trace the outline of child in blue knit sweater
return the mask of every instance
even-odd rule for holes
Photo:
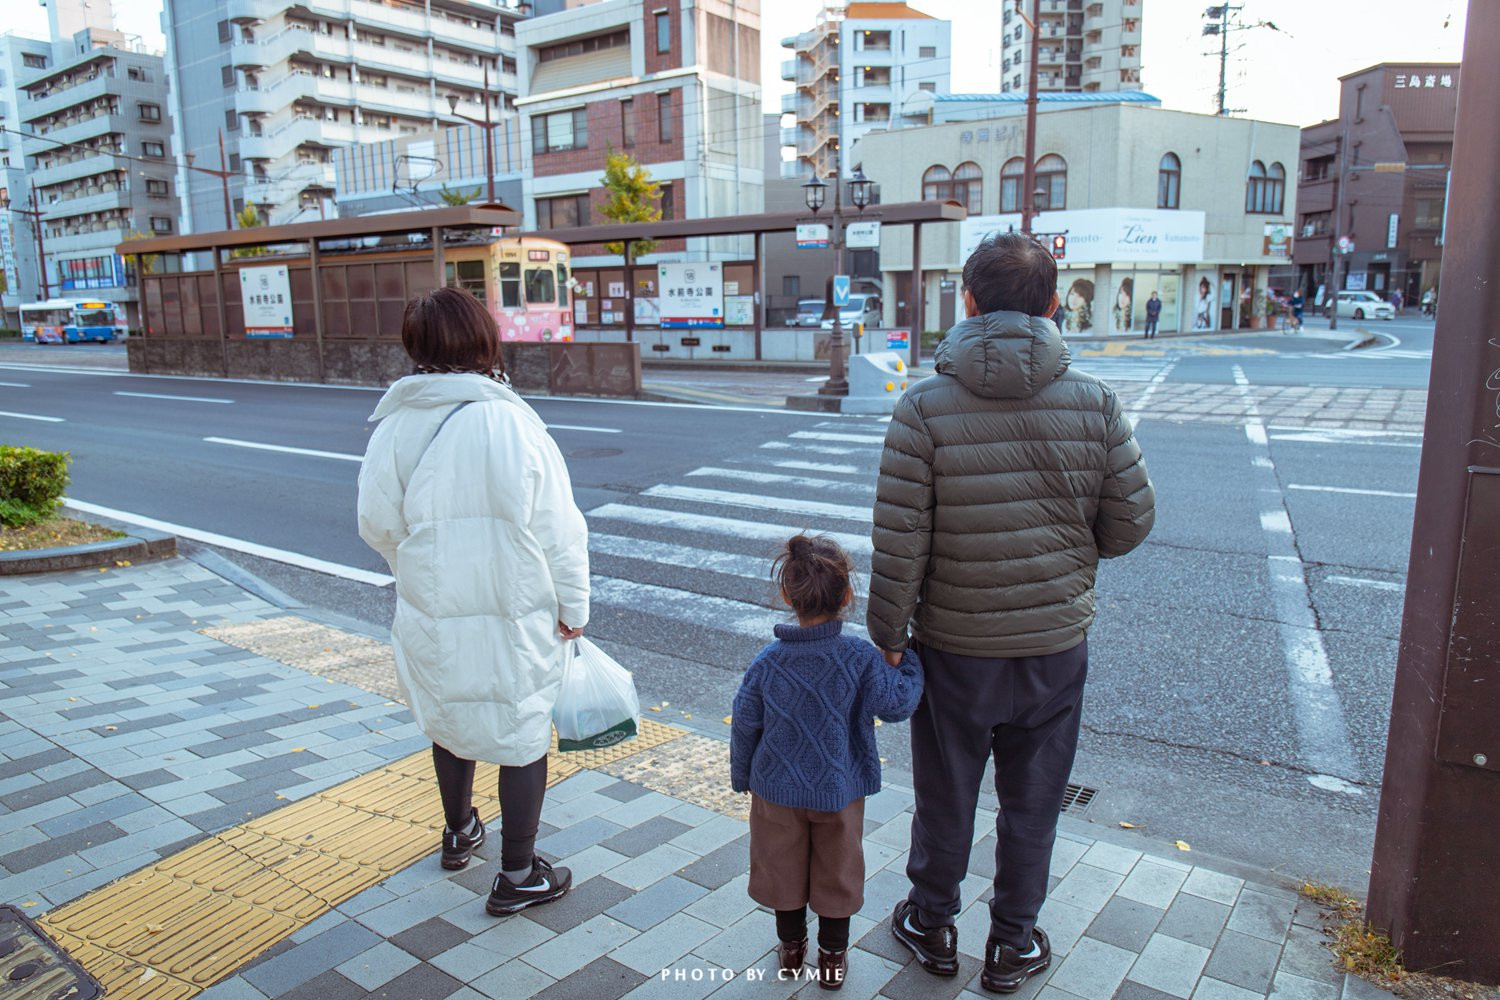
[[[873,724],[875,716],[896,723],[912,716],[924,687],[919,662],[910,650],[894,669],[870,641],[841,634],[841,613],[852,601],[850,558],[830,539],[800,535],[789,540],[773,567],[782,597],[797,615],[798,625],[775,625],[776,641],[764,648],[749,666],[733,704],[731,756],[732,789],[752,792],[749,895],[776,912],[781,977],[802,976],[807,950],[807,905],[819,916],[817,981],[824,989],[840,989],[847,969],[850,917],[863,905],[864,861],[862,846],[864,798],[880,790],[881,771]]]

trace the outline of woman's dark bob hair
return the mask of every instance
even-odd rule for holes
[[[488,373],[503,371],[503,355],[496,321],[483,304],[465,289],[445,287],[413,297],[408,303],[403,316],[401,338],[405,350],[420,370]]]

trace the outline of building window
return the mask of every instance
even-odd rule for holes
[[[1445,206],[1445,201],[1442,195],[1414,198],[1414,210],[1415,216],[1413,228],[1419,230],[1441,230],[1443,226]]]
[[[982,172],[978,164],[971,161],[960,164],[952,173],[952,197],[967,209],[970,215],[981,215],[982,189]]]
[[[1280,214],[1283,209],[1285,182],[1285,170],[1279,162],[1272,163],[1268,169],[1259,160],[1252,162],[1248,174],[1245,209],[1246,213],[1267,214]]]
[[[150,217],[150,224],[152,232],[157,233],[168,233],[172,232],[173,227],[171,218],[166,217]]]
[[[952,175],[946,167],[941,165],[933,165],[924,172],[922,179],[922,199],[944,201],[949,200],[953,197],[952,186]]]
[[[236,131],[239,127],[239,116],[236,110],[230,109],[225,111],[225,129],[228,131]]]
[[[883,31],[866,30],[862,31],[862,48],[867,51],[891,51],[891,32],[887,30]]]
[[[144,70],[138,67],[127,67],[127,78],[130,80],[143,82],[147,81],[147,76]]]
[[[937,50],[936,46],[919,46],[919,59],[937,59]],[[1010,12],[1006,10],[1007,17]]]
[[[538,229],[550,229],[571,228],[587,225],[590,219],[589,197],[586,193],[556,197],[535,199]]]
[[[889,123],[891,116],[890,110],[892,106],[888,103],[863,103],[859,106],[860,114],[860,121],[871,123]]]
[[[161,111],[159,105],[150,103],[137,103],[139,120],[145,122],[161,122]]]
[[[783,296],[795,299],[800,297],[800,276],[793,274],[783,275]]]
[[[1162,158],[1159,165],[1158,195],[1157,207],[1161,209],[1178,209],[1180,205],[1180,188],[1181,166],[1179,158],[1173,153],[1167,152]]]
[[[661,221],[668,221],[676,218],[675,199],[675,187],[670,183],[663,183],[658,186],[660,191],[659,200],[659,206],[661,213]]]
[[[222,43],[227,43],[231,41],[232,37],[232,30],[230,20],[220,20],[217,22],[218,40]]]
[[[152,197],[165,197],[169,196],[169,186],[167,180],[153,179],[146,179],[146,190],[148,195]]]
[[[165,146],[158,142],[143,142],[141,145],[141,155],[150,157],[154,160],[159,160],[168,154]]]
[[[1301,229],[1301,235],[1305,237],[1321,236],[1329,232],[1331,217],[1331,213],[1327,211],[1312,213],[1303,214],[1303,223]]]
[[[1309,182],[1325,180],[1330,176],[1334,159],[1333,155],[1327,155],[1307,159],[1304,165],[1303,180]]]
[[[620,101],[620,126],[623,146],[630,147],[635,144],[636,132],[635,114],[633,99],[628,98]]]
[[[1005,213],[1019,212],[1021,207],[1020,192],[1024,177],[1024,160],[1019,157],[1008,160],[1002,167],[1000,177],[1000,212]]]
[[[924,92],[935,93],[936,87],[936,83],[932,81],[925,81],[918,84],[918,90]]]
[[[221,67],[221,79],[224,87],[230,88],[235,86],[235,71],[233,67],[228,65]]]
[[[587,119],[583,108],[532,117],[533,145],[535,154],[587,148]]]
[[[1066,208],[1067,169],[1065,159],[1055,154],[1049,154],[1039,159],[1036,165],[1036,185],[1041,194],[1036,196],[1035,207],[1037,211],[1056,211]]]
[[[486,262],[482,260],[449,261],[445,264],[446,282],[449,287],[458,287],[467,291],[481,302],[486,301]]]
[[[867,67],[861,68],[862,86],[889,86],[891,82],[891,67]]]
[[[228,167],[231,172],[238,173],[241,168],[241,159],[239,153],[230,153],[228,156]]]
[[[629,45],[629,33],[627,28],[611,33],[573,40],[539,48],[537,52],[538,62],[545,62]],[[509,66],[506,72],[515,72],[516,68],[514,61],[507,59]]]
[[[656,54],[665,54],[670,52],[671,46],[671,21],[669,12],[657,12],[654,16],[656,47]]]
[[[32,53],[23,53],[23,66],[27,68],[45,68],[47,64],[46,56]]]
[[[659,142],[671,142],[674,137],[674,128],[671,91],[657,94],[657,109],[659,129]]]

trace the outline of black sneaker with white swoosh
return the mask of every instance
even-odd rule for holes
[[[525,908],[557,900],[567,893],[571,886],[572,877],[569,868],[555,868],[541,857],[534,857],[532,869],[528,878],[519,884],[513,882],[502,873],[497,874],[486,904],[486,911],[493,916],[506,916],[519,912]]]
[[[1001,993],[1016,992],[1030,976],[1036,975],[1049,968],[1051,955],[1050,943],[1045,933],[1039,928],[1034,928],[1030,947],[1023,952],[992,937],[986,942],[984,970],[981,975],[981,985],[985,990]]]
[[[956,928],[951,925],[928,928],[922,926],[914,903],[907,899],[898,903],[893,913],[891,926],[893,935],[903,944],[911,950],[919,963],[928,971],[937,975],[948,976],[956,975],[959,969]]]

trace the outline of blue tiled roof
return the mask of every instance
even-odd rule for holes
[[[1160,103],[1160,99],[1143,91],[1120,91],[1116,92],[1046,92],[1037,94],[1039,102],[1058,103]],[[947,94],[939,93],[933,95],[935,102],[998,103],[1024,103],[1027,96],[1024,92],[1010,92],[989,94],[977,93]]]

